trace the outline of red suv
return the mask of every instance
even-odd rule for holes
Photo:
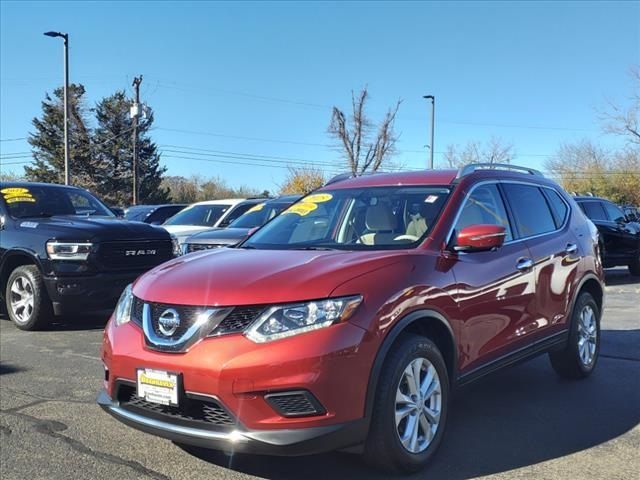
[[[499,369],[548,351],[553,369],[564,378],[583,378],[592,372],[598,359],[604,288],[596,228],[561,188],[534,170],[501,165],[472,165],[457,171],[450,170],[370,175],[334,181],[288,208],[237,247],[188,254],[155,268],[126,289],[105,331],[102,356],[105,367],[104,389],[97,400],[105,410],[127,425],[182,443],[229,451],[295,456],[356,446],[372,463],[393,471],[415,471],[424,466],[443,440],[451,390]]]

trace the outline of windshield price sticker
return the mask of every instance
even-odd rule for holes
[[[304,216],[317,209],[318,208],[317,204],[313,203],[307,203],[306,201],[301,203],[295,204],[293,205],[283,212],[283,214],[291,213],[299,215]]]
[[[426,203],[434,203],[438,198],[438,196],[436,195],[430,195],[423,201]]]
[[[261,210],[264,208],[265,204],[266,203],[261,203],[259,204],[258,204],[249,209],[246,213],[256,212]]]
[[[0,190],[7,204],[22,202],[36,203],[36,201],[31,194],[27,188],[11,187],[13,188],[7,188]]]
[[[330,194],[326,193],[320,193],[318,194],[313,194],[303,199],[303,202],[308,203],[321,203],[326,202],[332,199],[334,197]]]

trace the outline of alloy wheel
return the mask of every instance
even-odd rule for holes
[[[13,280],[10,291],[10,307],[15,321],[21,324],[27,323],[30,319],[33,313],[34,307],[34,289],[30,280],[25,276],[20,275]]]
[[[422,358],[415,358],[405,369],[401,377],[396,391],[395,414],[396,431],[400,441],[406,450],[415,454],[420,453],[426,450],[435,436],[439,425],[442,403],[442,395],[440,379],[436,370],[429,360]]]
[[[584,366],[588,366],[592,364],[595,358],[595,354],[598,340],[597,335],[597,323],[595,313],[591,306],[585,305],[580,313],[578,325],[578,351],[580,360]]]

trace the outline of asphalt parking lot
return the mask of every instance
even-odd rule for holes
[[[640,282],[621,269],[609,270],[601,356],[595,374],[584,382],[566,382],[555,376],[544,356],[491,377],[464,390],[453,402],[447,435],[431,467],[412,478],[447,479],[489,478],[512,479],[639,479],[640,464]],[[22,479],[230,479],[368,479],[389,478],[364,466],[357,456],[340,452],[312,457],[286,458],[231,455],[200,450],[187,452],[172,443],[135,431],[115,421],[94,404],[102,373],[99,352],[104,315],[87,319],[67,319],[46,332],[20,332],[4,317],[0,317],[0,479]]]

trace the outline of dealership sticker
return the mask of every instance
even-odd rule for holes
[[[25,221],[20,223],[20,226],[26,228],[37,228],[38,226],[38,222]]]
[[[430,195],[423,201],[426,203],[434,203],[438,198],[438,196],[436,195]]]
[[[35,203],[36,201],[31,194],[27,188],[15,187],[1,189],[0,192],[8,204],[14,203],[23,202]]]
[[[317,209],[318,208],[317,204],[313,203],[309,203],[305,202],[298,203],[293,205],[283,212],[283,214],[292,213],[302,216],[304,216]]]
[[[308,203],[321,203],[326,202],[332,199],[334,197],[330,194],[326,193],[320,193],[318,194],[313,194],[303,199],[303,202]]]
[[[255,212],[259,211],[263,209],[265,205],[265,203],[261,203],[254,206],[247,211],[247,213]]]

